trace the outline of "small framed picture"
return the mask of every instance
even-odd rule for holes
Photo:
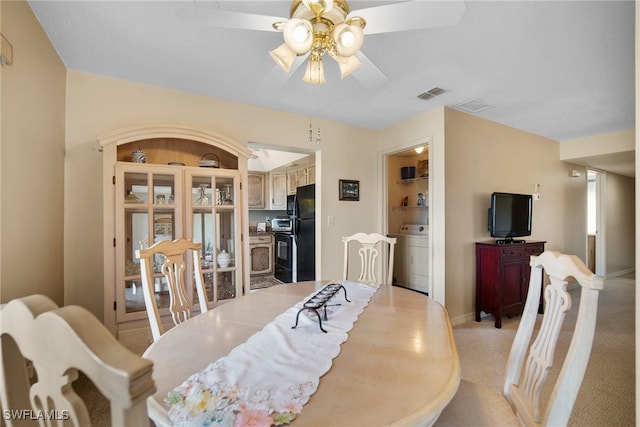
[[[350,201],[359,201],[359,181],[353,180],[344,180],[340,179],[339,182],[339,200]]]

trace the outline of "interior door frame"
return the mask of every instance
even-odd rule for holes
[[[402,143],[396,146],[378,151],[378,170],[380,170],[378,186],[381,195],[380,212],[381,229],[383,229],[385,234],[389,233],[388,225],[389,221],[388,214],[389,199],[388,188],[389,177],[388,164],[388,156],[420,146],[427,146],[429,151],[428,164],[429,175],[428,188],[428,201],[429,209],[428,218],[429,240],[428,254],[429,260],[428,292],[430,296],[445,307],[445,241],[444,237],[445,223],[444,208],[445,204],[444,195],[444,145],[431,135]]]
[[[595,182],[596,219],[595,258],[595,269],[594,273],[606,278],[606,190],[606,172],[593,168],[587,168],[587,174],[594,174],[596,179]],[[587,192],[589,191],[587,187]]]

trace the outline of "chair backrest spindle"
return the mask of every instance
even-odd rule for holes
[[[373,285],[379,284],[375,275],[377,266],[376,261],[381,253],[377,247],[381,243],[389,246],[388,266],[385,266],[387,274],[383,284],[392,284],[393,278],[393,271],[394,251],[396,238],[390,238],[377,233],[365,234],[367,233],[356,233],[354,235],[342,238],[344,249],[343,280],[347,279],[349,267],[349,246],[351,242],[358,242],[361,246],[358,250],[360,261],[360,272],[357,280],[361,282]]]
[[[599,291],[603,289],[603,279],[590,271],[578,257],[548,250],[540,255],[531,257],[531,277],[527,299],[521,321],[513,343],[507,366],[507,373],[502,393],[525,425],[566,425],[570,415],[586,369],[594,337]],[[581,287],[580,303],[575,328],[568,351],[549,401],[543,414],[540,408],[540,394],[552,364],[556,346],[566,314],[571,307],[571,298],[566,289],[568,283],[567,279],[573,277]],[[536,320],[543,278],[543,272],[549,275],[550,282],[544,289],[545,311],[540,329],[534,341],[530,344]]]
[[[155,282],[154,271],[156,260],[163,259],[160,270],[167,285],[169,296],[169,308],[174,324],[182,323],[193,316],[193,305],[186,288],[186,253],[192,252],[193,266],[196,290],[201,313],[208,311],[208,301],[202,272],[200,256],[201,244],[193,242],[187,239],[178,239],[173,241],[161,241],[148,248],[137,250],[135,255],[140,259],[141,267],[143,294],[154,341],[158,339],[164,332],[158,306],[155,299]],[[214,288],[214,301],[216,296]]]

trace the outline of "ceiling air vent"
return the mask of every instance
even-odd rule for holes
[[[472,113],[477,113],[489,108],[492,106],[478,99],[474,99],[472,100],[457,104],[453,106],[455,108],[465,112]]]
[[[421,94],[417,96],[419,98],[426,101],[431,99],[446,92],[444,89],[438,87],[434,87],[428,91]]]

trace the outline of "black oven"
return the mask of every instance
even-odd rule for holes
[[[275,278],[285,283],[291,283],[296,281],[296,262],[295,258],[296,254],[295,247],[295,242],[293,234],[289,233],[274,233],[275,265]]]

